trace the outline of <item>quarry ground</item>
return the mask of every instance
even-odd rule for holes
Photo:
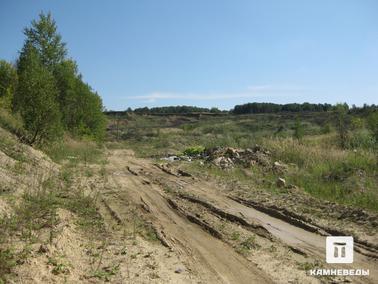
[[[357,237],[354,265],[332,266],[325,264],[325,236],[338,227],[337,220],[332,227],[319,219],[318,223],[298,214],[249,199],[238,192],[231,191],[218,182],[193,175],[181,169],[179,165],[162,164],[146,159],[136,158],[131,150],[110,150],[107,167],[110,188],[103,193],[103,201],[113,217],[121,224],[130,214],[125,208],[123,200],[127,200],[142,209],[142,219],[151,222],[157,237],[166,247],[178,257],[183,273],[179,274],[181,281],[212,283],[263,283],[267,282],[298,283],[306,283],[326,281],[342,281],[342,279],[322,279],[308,276],[306,270],[313,268],[356,267],[370,270],[370,277],[354,278],[350,280],[357,283],[373,283],[377,276],[377,261],[376,233],[368,230],[369,226],[357,226],[353,221],[345,221],[339,232],[351,228],[358,227],[360,233]],[[296,205],[301,205],[299,200]]]
[[[59,198],[69,201],[71,192],[80,187],[80,195],[91,196],[96,208],[96,219],[81,213],[85,204],[78,204],[73,207],[56,205],[55,221],[39,228],[30,229],[30,236],[25,240],[25,228],[19,233],[16,228],[9,241],[19,257],[6,279],[9,283],[260,283],[342,283],[346,281],[354,283],[375,283],[378,278],[378,253],[376,215],[329,202],[320,202],[294,188],[279,195],[272,195],[207,175],[206,168],[201,169],[201,163],[194,167],[192,162],[170,162],[137,157],[131,149],[105,149],[103,164],[79,164],[72,168],[72,180],[67,191],[62,191]],[[57,165],[41,152],[23,146],[17,151],[1,152],[1,166],[2,190],[0,207],[2,216],[10,215],[24,192],[51,176],[63,171],[64,165]],[[334,265],[325,264],[325,239],[327,235],[353,235],[355,239],[354,264]],[[330,277],[311,277],[307,271],[315,268],[354,268],[369,269],[370,276]],[[16,162],[15,152],[25,155],[35,162]],[[101,220],[101,229],[91,229],[95,220]],[[7,242],[2,242],[3,252]]]

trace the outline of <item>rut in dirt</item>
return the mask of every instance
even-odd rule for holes
[[[161,190],[155,185],[150,183],[136,173],[131,166],[127,168],[124,161],[114,155],[110,157],[109,171],[113,171],[112,180],[116,185],[117,190],[105,197],[107,206],[114,216],[120,220],[127,218],[125,209],[124,209],[120,200],[125,199],[130,199],[136,204],[144,203],[147,208],[149,218],[153,224],[160,239],[162,239],[164,244],[177,252],[188,267],[206,283],[272,283],[270,277],[256,267],[215,236],[209,234],[201,228],[200,224],[193,223],[194,217],[192,221],[172,207],[164,196],[159,191]],[[121,172],[119,169],[125,169]]]
[[[115,171],[113,178],[118,187],[115,197],[125,195],[141,205],[150,215],[159,237],[165,245],[179,252],[194,272],[202,276],[206,275],[205,281],[211,282],[238,283],[268,283],[273,281],[267,275],[238,254],[221,240],[221,234],[195,216],[183,210],[172,200],[163,195],[160,187],[169,182],[179,185],[183,192],[175,197],[199,204],[216,215],[236,223],[257,234],[272,241],[278,240],[289,247],[295,252],[312,258],[325,259],[325,233],[323,229],[288,216],[278,216],[267,210],[259,210],[243,201],[220,194],[215,185],[207,181],[199,181],[192,178],[190,174],[185,174],[162,167],[157,167],[143,160],[130,157],[126,160],[118,155],[112,154],[110,160],[110,170]],[[363,254],[355,253],[354,267],[369,269],[371,277],[360,282],[363,283],[374,283],[371,279],[376,279],[378,275],[375,249],[365,247],[360,243],[362,252],[368,251],[372,257]],[[122,210],[118,204],[111,209],[122,220]],[[125,169],[126,175],[119,169]]]

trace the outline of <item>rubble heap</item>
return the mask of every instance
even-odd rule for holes
[[[270,158],[271,154],[269,151],[258,145],[257,145],[252,148],[242,149],[228,147],[218,147],[206,149],[204,155],[205,153],[206,160],[211,162],[217,166],[223,169],[231,168],[235,165],[240,165],[244,167],[249,167],[257,164],[264,167],[272,167],[271,159]]]

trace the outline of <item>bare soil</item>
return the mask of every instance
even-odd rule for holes
[[[48,242],[50,228],[41,230],[40,235],[46,242],[33,244],[28,248],[30,257],[16,266],[14,277],[10,278],[10,283],[244,283],[375,283],[378,278],[378,262],[377,229],[374,225],[374,216],[364,212],[349,214],[347,208],[325,203],[319,204],[293,189],[288,194],[273,198],[262,193],[244,191],[237,186],[231,187],[216,180],[189,172],[179,163],[158,163],[154,160],[137,158],[128,148],[106,151],[107,162],[102,173],[99,165],[88,165],[92,175],[77,177],[73,186],[84,187],[86,193],[96,197],[98,212],[103,218],[105,230],[97,235],[81,229],[78,216],[68,210],[58,209],[58,223],[54,229],[55,237]],[[33,186],[34,178],[43,179],[43,174],[59,171],[59,167],[39,152],[29,152],[29,158],[35,159],[34,166],[19,169],[15,160],[0,152],[0,174],[4,191],[14,188],[17,183],[20,192]],[[325,239],[327,235],[339,235],[346,233],[355,236],[355,262],[351,265],[330,265],[325,263]],[[370,270],[370,276],[348,277],[313,277],[308,274],[308,270],[313,268],[361,268]],[[7,214],[11,209],[6,198],[0,197],[0,214]],[[38,169],[30,181],[23,176]],[[323,213],[312,215],[318,206]],[[302,210],[306,203],[309,210]],[[15,190],[15,198],[19,195]]]
[[[143,212],[143,218],[151,222],[161,242],[176,254],[194,277],[205,283],[299,283],[334,282],[348,280],[339,278],[316,278],[308,276],[306,270],[317,267],[332,268],[364,268],[370,270],[370,277],[349,278],[356,283],[374,283],[378,276],[377,261],[377,249],[374,244],[362,241],[358,242],[354,265],[344,266],[330,266],[325,263],[325,236],[330,234],[323,228],[281,212],[277,213],[267,207],[255,205],[253,201],[235,197],[221,190],[216,182],[194,177],[170,164],[157,164],[149,160],[136,158],[130,150],[111,150],[109,154],[108,170],[113,187],[105,202],[120,222],[127,217],[121,200],[128,200],[139,206]]]

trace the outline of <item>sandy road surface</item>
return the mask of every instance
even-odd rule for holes
[[[112,150],[109,154],[109,163],[107,168],[116,187],[112,195],[113,201],[110,197],[107,202],[121,219],[123,213],[121,200],[127,198],[131,199],[136,203],[143,203],[151,215],[151,220],[169,246],[178,253],[194,274],[198,276],[204,283],[269,283],[274,282],[270,276],[239,254],[231,247],[222,241],[212,236],[201,227],[189,221],[170,205],[161,188],[153,179],[179,184],[183,191],[194,195],[227,212],[240,215],[254,223],[260,224],[271,234],[281,242],[304,252],[311,258],[325,259],[325,237],[298,227],[230,199],[219,191],[214,183],[185,177],[181,177],[164,172],[148,160],[135,158],[131,151],[123,150]],[[353,282],[360,283],[373,283],[378,277],[377,261],[355,252],[355,263],[350,266],[338,266],[342,268],[369,268],[371,277],[353,278]],[[324,268],[338,268],[336,265]]]

